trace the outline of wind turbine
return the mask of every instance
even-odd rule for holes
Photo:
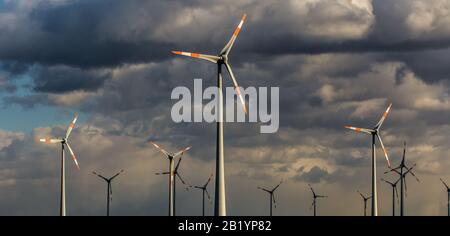
[[[324,195],[319,195],[315,193],[315,192],[310,184],[307,185],[310,187],[311,191],[313,194],[313,202],[310,209],[313,207],[314,209],[314,216],[316,216],[316,203],[317,205],[316,200],[318,198],[324,198],[329,197]]]
[[[416,164],[414,164],[410,169],[406,164],[406,142],[404,142],[404,147],[402,160],[399,166],[395,168],[392,168],[388,171],[384,173],[394,172],[398,174],[399,175],[400,183],[400,189],[401,187],[400,194],[400,216],[404,216],[404,195],[406,194],[407,189],[406,182],[406,178],[407,174],[411,174],[418,181],[416,182],[420,182],[420,181],[417,177],[412,171]],[[405,190],[405,194],[404,193]]]
[[[360,195],[362,198],[364,202],[364,216],[368,215],[366,213],[367,205],[367,201],[372,198],[371,196],[367,197],[364,196],[361,192],[357,190],[357,191]]]
[[[376,158],[376,152],[375,141],[377,137],[384,153],[388,165],[390,168],[390,164],[387,152],[383,144],[380,134],[380,129],[388,114],[391,108],[392,104],[391,103],[377,124],[372,129],[360,128],[349,126],[345,126],[345,128],[353,130],[357,132],[361,132],[372,135],[372,195],[371,213],[373,217],[378,215],[377,187]]]
[[[211,174],[208,179],[206,183],[202,186],[189,186],[192,187],[202,190],[202,216],[205,216],[205,194],[206,192],[209,201],[211,201],[209,193],[207,189],[207,187],[213,175]]]
[[[38,141],[49,144],[60,143],[62,148],[61,155],[61,174],[60,203],[60,216],[66,216],[65,192],[65,146],[67,146],[72,158],[76,165],[79,171],[80,168],[78,164],[78,162],[75,155],[68,142],[68,139],[74,127],[78,117],[78,115],[75,115],[75,117],[72,122],[67,129],[66,134],[64,138],[42,138]]]
[[[448,216],[450,216],[450,189],[448,185],[443,181],[445,180],[440,179],[442,183],[443,183],[447,190],[448,198],[447,204],[448,210]]]
[[[217,111],[218,118],[217,123],[216,161],[216,173],[215,196],[215,204],[214,215],[219,216],[226,216],[226,204],[225,181],[224,156],[223,133],[223,90],[222,65],[225,65],[226,68],[234,85],[237,94],[242,104],[245,113],[247,114],[247,110],[244,99],[241,93],[240,89],[229,62],[229,54],[241,29],[246,18],[246,14],[244,14],[240,22],[229,41],[217,56],[213,55],[208,55],[196,53],[177,51],[172,51],[173,54],[191,57],[193,58],[202,59],[217,64],[218,72],[218,102],[219,107]]]
[[[270,190],[260,187],[256,187],[259,189],[268,193],[269,194],[270,210],[270,216],[272,216],[272,201],[276,209],[276,201],[274,193],[282,183],[282,180],[279,184],[272,189]]]
[[[184,180],[181,177],[178,172],[178,170],[181,160],[183,154],[191,148],[192,147],[187,147],[178,152],[174,154],[168,152],[155,143],[153,142],[149,142],[153,145],[168,158],[169,162],[169,170],[168,172],[156,173],[156,175],[165,175],[165,174],[169,175],[169,216],[174,216],[175,214],[175,179],[177,175],[180,180],[181,180],[183,184],[185,184]],[[174,167],[174,158],[179,157],[177,156],[181,156],[175,168]]]
[[[397,186],[398,182],[402,179],[399,178],[397,181],[393,182],[388,181],[384,179],[380,179],[390,185],[392,188],[392,216],[395,216],[395,198],[397,195],[397,202],[399,197],[398,196]]]
[[[177,164],[174,169],[173,174],[174,177],[173,182],[173,216],[177,215],[176,214],[176,178],[178,177],[182,183],[182,184],[186,186],[186,182],[184,181],[179,173],[179,170],[180,164],[182,160],[182,156],[179,157]],[[156,173],[156,175],[167,175],[171,172],[159,172],[161,173]],[[188,191],[188,187],[186,187],[187,192]]]
[[[109,178],[107,178],[95,172],[96,171],[92,172],[92,173],[107,182],[107,216],[109,216],[110,208],[110,201],[112,201],[112,180],[121,174],[124,170],[122,168],[122,170],[111,177]]]

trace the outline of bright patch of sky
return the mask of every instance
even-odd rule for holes
[[[82,114],[77,110],[71,110],[71,109],[45,105],[38,105],[33,108],[25,109],[17,105],[8,105],[6,106],[0,106],[0,129],[10,131],[30,133],[33,129],[33,128],[60,125],[69,125],[73,118],[75,113],[80,115],[77,125],[83,123],[86,119],[86,115]],[[23,76],[15,80],[15,82],[18,88],[14,95],[17,96],[26,96],[32,94],[29,86],[32,82],[30,76]],[[5,93],[0,93],[0,101],[6,96],[11,96],[11,94]]]

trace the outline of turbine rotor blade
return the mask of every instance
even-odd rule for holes
[[[441,181],[447,189],[450,189],[447,184],[446,184],[442,178],[440,178]]]
[[[166,175],[171,173],[169,172],[157,172],[159,173],[155,173],[155,175]]]
[[[279,181],[281,182],[271,191],[274,192],[283,182],[284,181]]]
[[[182,160],[182,158],[180,157],[176,166],[174,170],[175,174],[176,173],[178,172],[178,169]]]
[[[176,176],[178,176],[178,177],[181,181],[183,185],[186,185],[186,183],[178,172],[177,171]]]
[[[269,192],[271,191],[264,188],[260,187],[256,187],[259,189],[266,192],[271,193]]]
[[[245,101],[241,93],[241,91],[236,79],[233,72],[231,67],[229,63],[227,62],[225,65],[229,73],[236,91],[237,94],[239,98],[242,105],[243,109],[246,115],[248,113]]]
[[[404,179],[405,195],[406,198],[407,196],[407,182],[405,177],[403,177]]]
[[[67,140],[70,135],[72,131],[75,126],[75,124],[78,118],[78,115],[75,115],[75,117],[69,126],[66,133],[65,139]]]
[[[379,121],[376,125],[375,127],[377,127],[379,129],[381,127],[389,113],[391,109],[392,105],[392,104],[391,102],[387,109],[384,113]]]
[[[393,191],[395,192],[397,199],[397,203],[399,201],[399,197],[397,187],[396,185],[393,189]]]
[[[48,143],[46,144],[60,143],[64,141],[61,139],[56,139],[46,138],[42,138],[38,140],[40,141],[38,142]]]
[[[213,63],[217,63],[221,58],[217,56],[203,54],[187,52],[177,51],[172,51],[173,54],[185,56],[195,58],[206,60]]]
[[[118,176],[122,173],[124,172],[123,168],[121,171],[117,173],[112,177],[109,179],[112,180]]]
[[[370,129],[356,127],[350,126],[343,126],[346,128],[354,131],[359,133],[360,132],[366,133],[368,134],[372,134],[373,131],[374,133],[374,130]]]
[[[365,197],[358,189],[357,191],[364,200],[365,198]]]
[[[410,171],[409,173],[415,178],[417,182],[420,182],[420,179],[413,173],[415,172]],[[412,169],[412,168],[411,167],[411,169]]]
[[[78,169],[79,171],[80,169],[80,168],[76,157],[72,149],[69,144],[69,143],[66,142],[66,144],[68,148],[72,158]]]
[[[387,152],[384,146],[381,138],[380,135],[377,135],[378,139],[380,143],[385,156],[385,158],[387,162],[389,169],[391,166]]]
[[[381,180],[391,185],[391,186],[395,186],[393,185],[395,184],[382,178],[381,179]]]
[[[209,193],[207,189],[205,189],[205,191],[209,200],[210,204],[211,202],[211,198]]]
[[[229,53],[231,49],[234,44],[235,41],[239,34],[246,19],[247,15],[245,14],[244,14],[239,24],[235,30],[230,40],[229,41],[222,50],[221,49],[220,55],[225,55],[229,54]]]
[[[211,179],[213,176],[213,174],[211,174],[208,179],[205,185],[204,184],[205,189],[206,187],[209,183]]]
[[[276,209],[276,201],[275,194],[272,194],[273,204],[274,202],[274,206]]]
[[[112,190],[112,186],[111,182],[108,182],[110,193],[110,200],[112,203],[112,200],[113,198],[112,199],[113,195],[112,197],[113,191]]]
[[[384,172],[384,174],[390,173],[391,172],[395,172],[400,175],[401,173],[397,170],[401,168],[402,167],[397,167],[395,168],[391,168],[387,171]]]
[[[308,185],[310,188],[315,198],[316,195],[311,185],[309,183]]]
[[[94,171],[92,173],[97,176],[101,178],[106,181],[107,181],[109,180],[105,177],[99,174]]]
[[[189,147],[187,147],[180,151],[174,154],[173,157],[176,157],[183,154],[192,148],[191,147],[190,145]]]
[[[172,155],[157,144],[151,141],[149,142],[154,146],[161,152],[167,156],[167,157],[172,156]]]
[[[309,209],[310,211],[312,209],[315,204],[315,203],[314,199]]]

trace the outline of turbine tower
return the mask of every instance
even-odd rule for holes
[[[99,174],[94,171],[93,174],[99,177],[105,181],[106,181],[107,185],[107,212],[106,216],[109,216],[110,208],[110,201],[112,201],[112,180],[114,179],[121,174],[124,170],[122,168],[122,170],[111,177],[109,178],[107,178]]]
[[[181,160],[183,154],[191,148],[192,147],[187,147],[180,151],[174,154],[168,152],[155,143],[153,142],[149,142],[153,145],[168,158],[169,162],[169,171],[167,172],[158,173],[155,175],[161,175],[165,174],[169,175],[169,216],[175,216],[175,176],[179,177],[183,184],[185,184],[184,180],[179,176],[178,170]],[[174,158],[179,157],[177,156],[181,156],[175,168],[174,167]]]
[[[66,134],[64,138],[43,138],[39,139],[40,142],[47,143],[47,144],[60,143],[62,148],[61,155],[61,171],[60,184],[61,182],[60,191],[60,216],[66,216],[65,192],[65,146],[67,146],[72,158],[76,165],[79,171],[80,168],[78,164],[78,162],[74,153],[68,142],[68,139],[74,127],[78,117],[76,114],[74,119],[67,129]]]
[[[211,199],[209,193],[207,189],[207,187],[213,175],[211,174],[206,182],[203,186],[189,186],[194,188],[202,190],[202,216],[205,216],[205,194],[206,192],[209,201],[211,201]]]
[[[406,164],[406,142],[404,142],[404,144],[403,155],[402,160],[399,166],[395,168],[392,168],[388,171],[384,173],[394,172],[398,174],[399,175],[400,183],[400,189],[401,187],[400,194],[400,216],[404,216],[404,207],[405,203],[404,202],[404,198],[407,193],[406,178],[407,175],[410,174],[415,178],[417,182],[421,182],[420,181],[417,177],[412,171],[416,164],[414,164],[410,169]]]
[[[313,213],[314,211],[313,215],[316,216],[316,204],[317,206],[316,199],[319,198],[324,198],[329,197],[324,195],[319,195],[315,193],[315,192],[310,184],[307,185],[310,187],[310,188],[313,195],[313,201],[311,206],[310,209],[312,208],[314,209]]]
[[[360,195],[362,198],[364,202],[364,216],[367,216],[366,212],[367,206],[367,201],[372,198],[371,196],[367,197],[364,196],[361,192],[357,190],[357,191]]]
[[[276,209],[276,201],[274,192],[275,192],[282,183],[282,180],[279,184],[272,189],[270,190],[260,187],[256,187],[259,189],[268,193],[269,195],[270,214],[268,215],[272,216],[272,210],[273,212],[272,206],[272,202]]]
[[[376,164],[376,151],[375,142],[378,137],[378,139],[384,153],[388,165],[390,168],[390,164],[387,152],[383,144],[380,134],[380,129],[388,114],[391,108],[392,104],[391,103],[377,124],[372,129],[360,128],[349,126],[345,126],[345,128],[353,130],[357,132],[361,132],[372,135],[372,195],[371,213],[373,217],[378,215],[377,181]]]
[[[446,188],[448,196],[447,206],[448,210],[448,216],[450,216],[450,190],[449,186],[445,183],[443,179],[440,179],[442,183],[443,183]]]
[[[247,114],[247,110],[244,99],[241,93],[240,89],[229,62],[229,54],[241,29],[246,18],[245,13],[229,41],[217,56],[196,53],[177,51],[172,51],[173,54],[191,57],[193,58],[202,59],[217,64],[218,74],[217,80],[218,86],[218,105],[217,116],[218,116],[217,125],[216,160],[216,173],[215,196],[215,201],[214,216],[226,216],[226,204],[225,181],[224,155],[223,132],[223,89],[222,66],[224,64],[228,72],[241,102],[245,113]]]
[[[392,187],[392,216],[395,216],[395,198],[397,195],[397,202],[399,197],[398,196],[397,185],[400,180],[400,177],[397,181],[393,182],[388,181],[384,179],[380,179],[383,181],[388,184]]]

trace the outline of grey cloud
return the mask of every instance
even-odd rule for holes
[[[411,10],[403,1],[393,8],[390,1],[373,1],[373,17],[363,8],[345,8],[346,0],[329,7],[319,0],[303,15],[302,8],[296,12],[284,3],[265,1],[239,3],[240,10],[211,1],[165,2],[151,2],[141,5],[134,1],[111,1],[110,8],[102,8],[104,1],[78,1],[68,4],[30,6],[35,25],[24,35],[36,41],[25,48],[22,43],[11,48],[20,49],[18,56],[9,50],[6,58],[0,48],[0,60],[10,59],[17,62],[2,68],[15,75],[31,71],[33,94],[6,96],[3,101],[33,108],[41,104],[81,110],[89,116],[84,127],[74,130],[73,145],[80,157],[82,173],[69,172],[70,214],[103,214],[104,184],[89,174],[93,169],[108,174],[124,167],[126,172],[115,187],[114,212],[118,214],[151,214],[164,215],[166,211],[166,178],[156,178],[152,173],[165,170],[167,163],[157,152],[146,144],[147,140],[156,140],[171,151],[192,144],[182,172],[191,182],[201,182],[214,170],[215,140],[215,124],[176,124],[170,120],[171,90],[177,86],[193,87],[192,78],[203,78],[206,87],[215,85],[216,66],[168,55],[171,48],[208,52],[220,49],[231,34],[242,12],[249,12],[249,18],[231,54],[234,71],[241,86],[280,86],[280,128],[278,134],[259,135],[259,124],[225,124],[225,135],[227,175],[230,212],[238,215],[263,214],[259,200],[255,200],[256,187],[285,179],[287,183],[278,196],[287,203],[280,205],[279,214],[308,214],[309,202],[297,200],[311,198],[304,182],[315,182],[321,190],[336,197],[345,196],[339,207],[323,202],[323,214],[360,214],[360,209],[353,204],[359,195],[349,196],[357,189],[367,189],[370,181],[370,141],[368,137],[345,130],[342,125],[369,127],[377,122],[389,102],[393,102],[394,106],[381,132],[393,164],[399,161],[403,140],[408,142],[408,160],[418,163],[418,172],[433,195],[442,194],[437,177],[449,175],[448,147],[449,87],[446,62],[448,39],[445,33],[434,32],[428,37],[413,38],[414,32],[404,24]],[[0,184],[8,194],[2,199],[1,214],[52,214],[56,213],[57,189],[58,182],[57,147],[30,145],[32,137],[21,138],[13,137],[1,150]],[[417,190],[424,186],[413,184],[410,191],[417,193],[411,196],[411,214],[436,214],[442,212],[412,203],[432,201]],[[180,213],[197,214],[198,195],[179,191],[180,197]],[[328,27],[336,22],[336,34],[317,35],[307,28],[323,25]],[[387,213],[388,191],[380,185],[380,212]],[[57,135],[64,131],[60,126],[34,132]],[[30,205],[27,195],[39,198],[46,207]],[[385,161],[378,155],[379,175],[386,167]],[[85,20],[81,15],[90,6],[97,6]],[[346,34],[346,27],[356,27],[356,33]],[[28,22],[30,14],[26,13],[21,20]],[[226,75],[225,84],[231,87],[231,82]],[[267,15],[276,16],[271,23]],[[303,25],[298,21],[312,19]],[[43,185],[51,191],[42,192]],[[287,207],[294,202],[297,208]]]
[[[64,93],[70,91],[74,91],[78,90],[89,91],[96,90],[102,86],[105,80],[110,79],[110,73],[106,71],[87,71],[76,68],[74,68],[63,66],[57,66],[55,67],[51,67],[35,68],[36,72],[34,74],[34,90],[38,92],[57,93]]]
[[[317,167],[313,167],[310,171],[306,172],[304,172],[302,168],[298,171],[301,172],[293,179],[311,183],[317,183],[321,181],[329,173],[325,170],[321,169],[322,168],[315,166]]]

